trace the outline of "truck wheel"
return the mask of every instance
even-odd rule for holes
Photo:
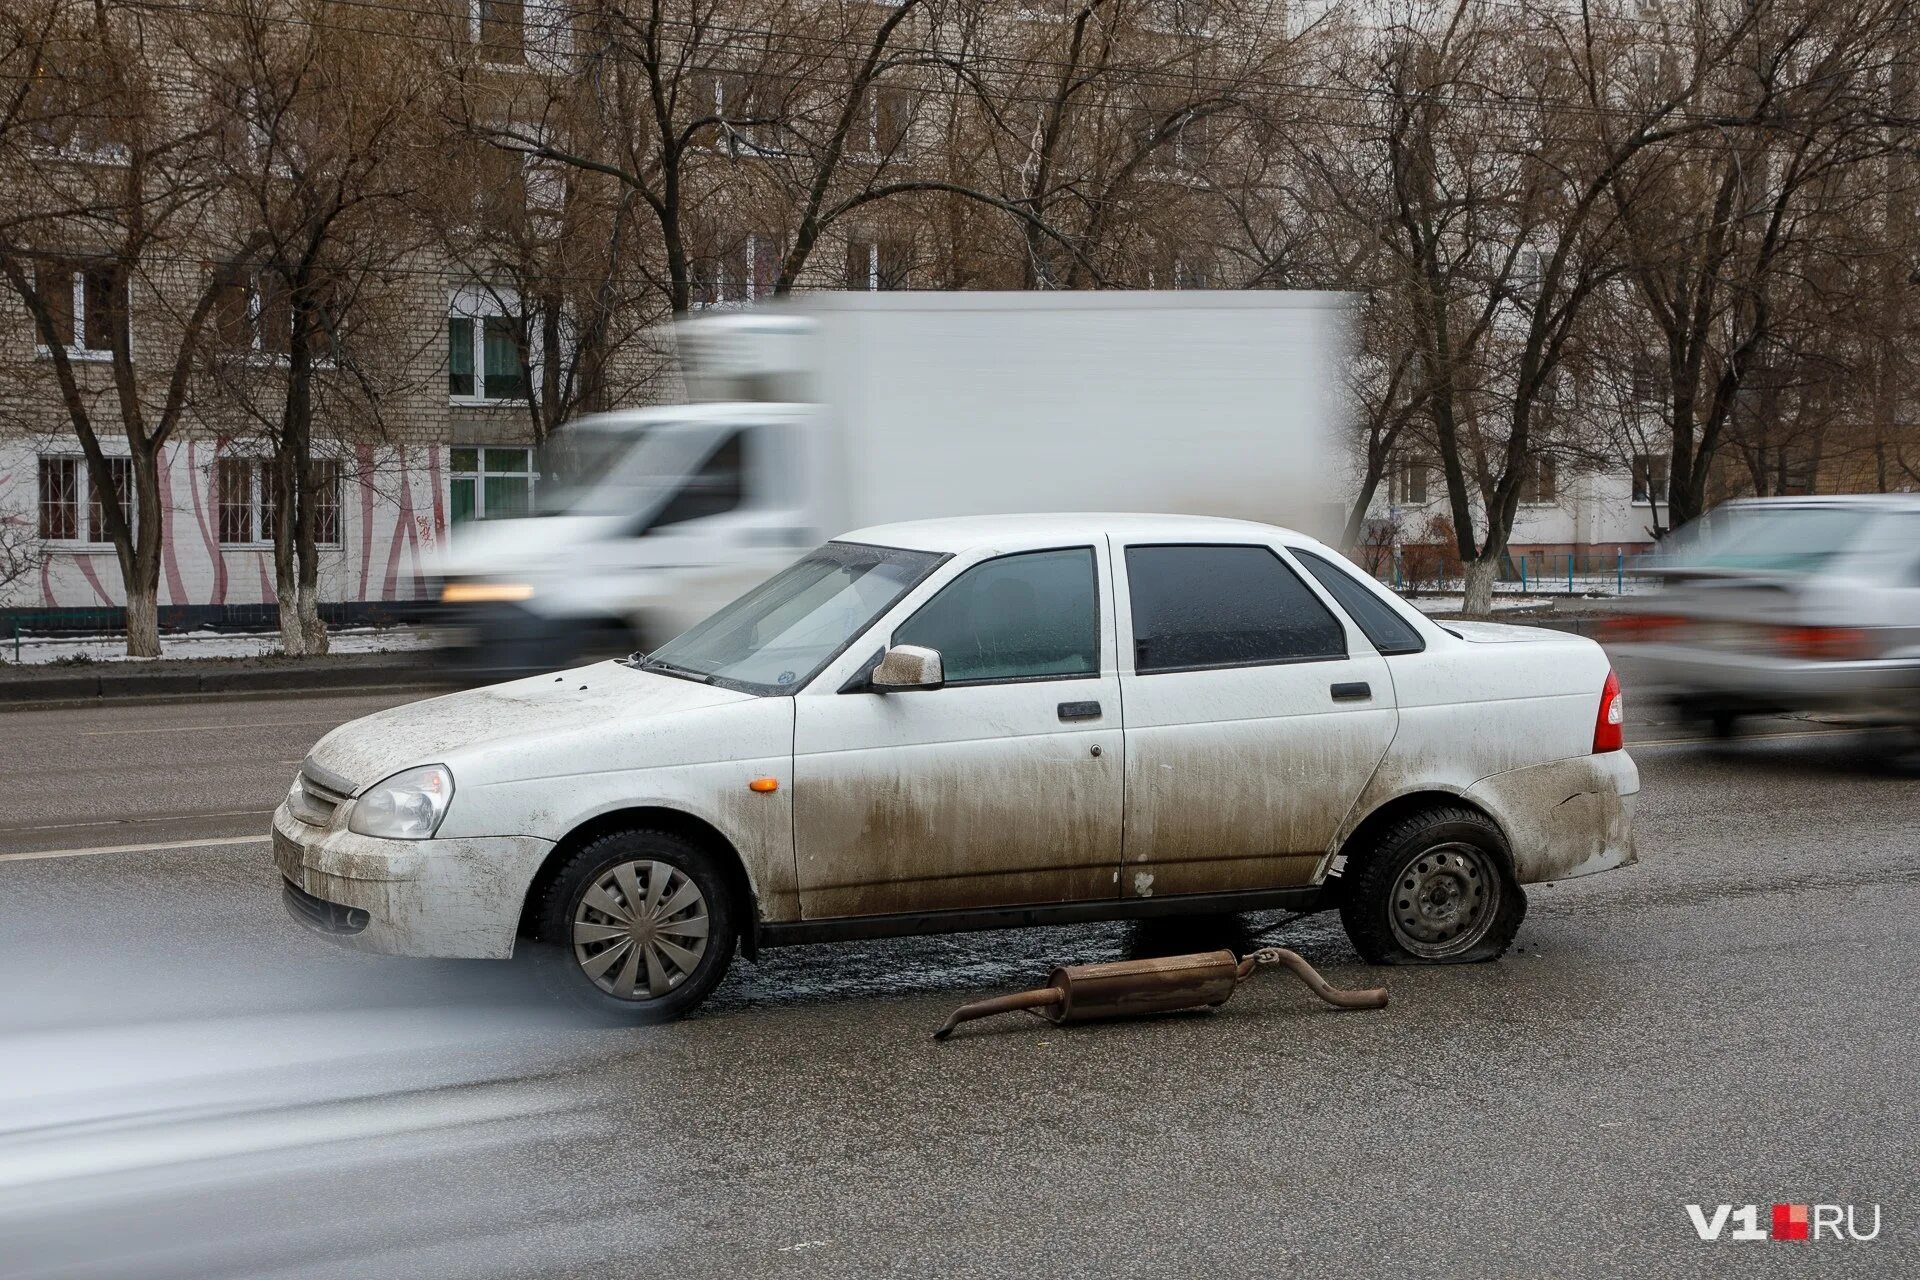
[[[550,990],[584,1009],[633,1022],[667,1022],[693,1010],[712,992],[728,969],[737,941],[736,910],[728,884],[711,853],[694,842],[667,832],[643,829],[604,835],[572,854],[548,882],[536,912],[536,965]]]
[[[1375,964],[1462,963],[1496,959],[1508,948],[1525,914],[1526,900],[1512,873],[1510,853],[1497,826],[1482,814],[1462,807],[1444,806],[1420,811],[1390,825],[1350,862],[1340,909],[1345,932],[1364,959]]]

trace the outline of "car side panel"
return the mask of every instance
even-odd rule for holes
[[[1556,637],[1515,643],[1478,643],[1451,638],[1420,653],[1395,656],[1389,662],[1399,707],[1399,728],[1386,755],[1339,830],[1320,872],[1324,876],[1334,854],[1367,816],[1399,796],[1431,791],[1473,798],[1473,789],[1486,778],[1553,762],[1590,758],[1593,732],[1609,661],[1598,645],[1578,637]],[[1514,825],[1494,815],[1513,841]]]
[[[590,819],[625,808],[659,807],[689,814],[715,827],[738,852],[765,921],[786,921],[800,918],[793,835],[793,698],[765,697],[709,708],[700,713],[644,719],[629,726],[602,725],[544,746],[534,775],[531,761],[514,761],[508,745],[498,759],[482,754],[456,776],[456,795],[442,834],[528,835],[555,842]],[[776,791],[750,791],[748,783],[765,776],[776,780]],[[514,895],[514,912],[528,885],[501,886],[502,895]]]

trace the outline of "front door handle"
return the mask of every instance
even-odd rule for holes
[[[1369,683],[1362,681],[1354,682],[1334,683],[1330,690],[1332,698],[1337,701],[1356,700],[1368,700],[1372,697]]]
[[[1062,722],[1100,719],[1103,713],[1100,703],[1096,701],[1074,701],[1058,703],[1058,717]]]

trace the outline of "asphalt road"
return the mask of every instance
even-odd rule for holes
[[[1920,777],[1871,736],[1780,721],[1732,747],[1680,742],[1662,725],[1638,725],[1640,865],[1535,892],[1515,952],[1493,966],[1375,971],[1359,964],[1332,920],[1259,917],[1233,933],[1177,939],[1121,925],[786,950],[740,966],[700,1016],[664,1029],[585,1028],[537,1001],[513,965],[389,961],[336,951],[284,919],[262,831],[303,751],[329,726],[397,698],[335,698],[0,714],[0,953],[8,995],[0,1026],[0,1276],[226,1276],[1246,1275],[1913,1274],[1920,1269],[1920,1015]],[[1295,945],[1340,985],[1389,984],[1388,1010],[1335,1013],[1276,972],[1210,1014],[1067,1028],[1008,1018],[933,1044],[926,1035],[960,999],[1032,984],[1054,963],[1259,940]],[[1881,1206],[1877,1240],[1700,1243],[1684,1206],[1781,1202]]]

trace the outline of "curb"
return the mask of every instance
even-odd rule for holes
[[[56,706],[136,699],[160,701],[227,696],[239,697],[328,692],[363,692],[436,687],[442,684],[427,667],[415,662],[341,663],[285,668],[210,668],[195,670],[114,670],[62,672],[56,675],[0,675],[0,710],[38,709]]]

